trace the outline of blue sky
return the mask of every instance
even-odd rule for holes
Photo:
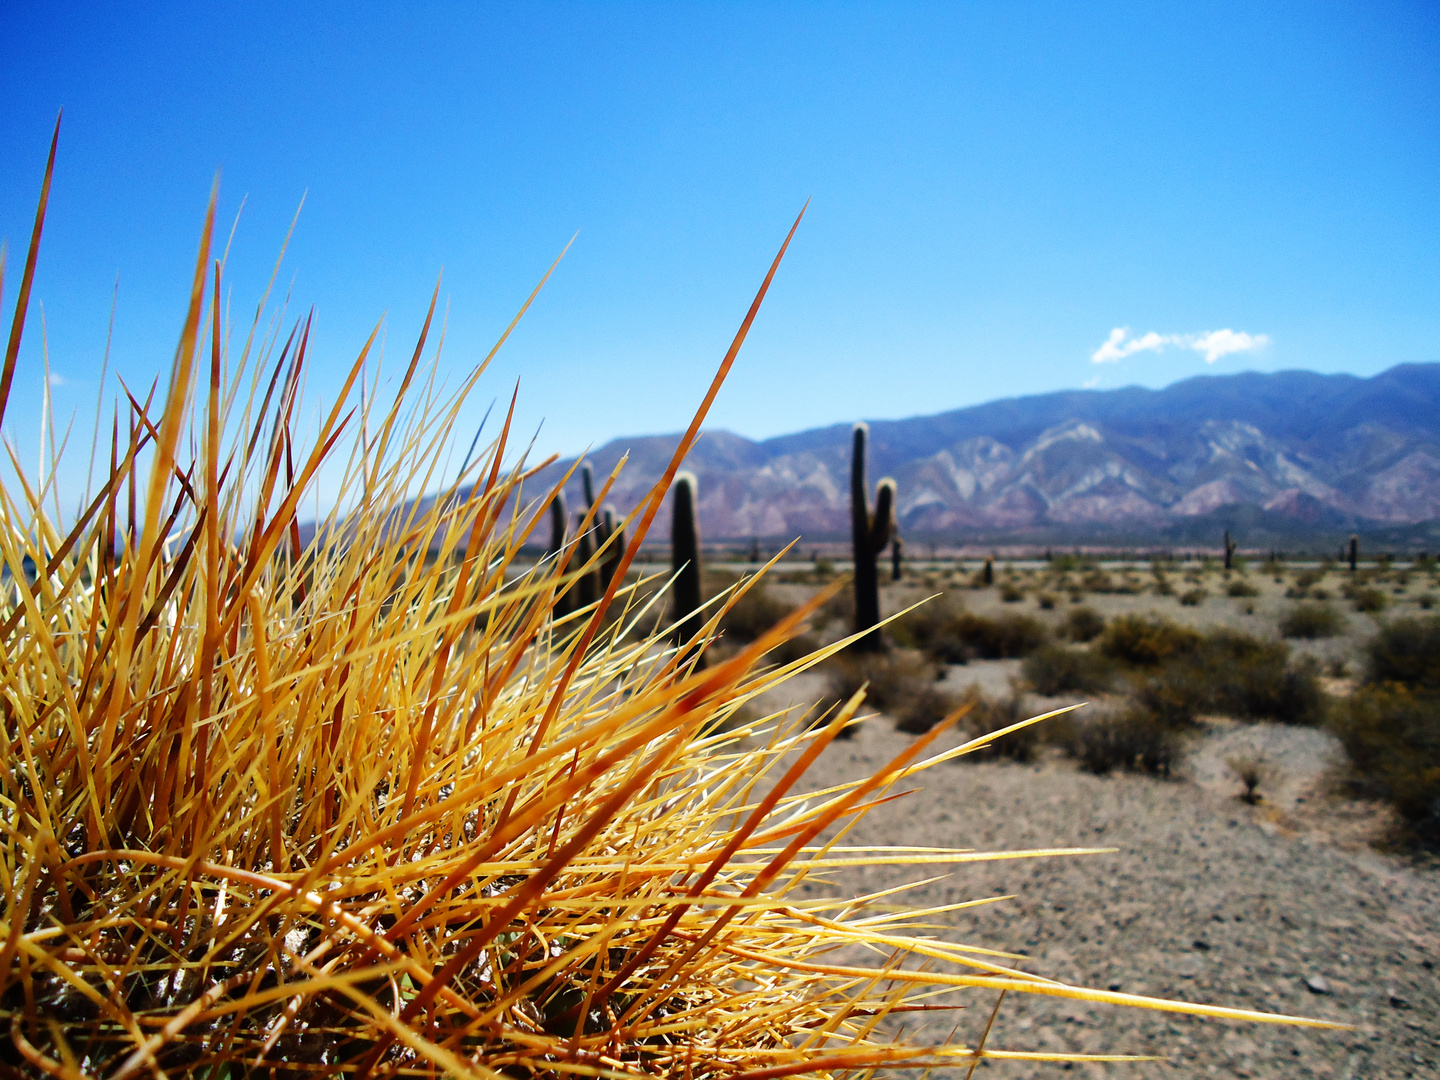
[[[57,107],[66,115],[36,295],[44,307],[57,413],[87,432],[117,273],[113,362],[133,385],[167,368],[179,329],[204,204],[217,169],[226,226],[246,199],[229,267],[235,314],[253,309],[302,194],[306,202],[280,278],[295,314],[317,309],[317,365],[309,391],[323,395],[383,315],[389,365],[404,364],[438,273],[449,315],[444,361],[456,377],[477,361],[572,234],[576,243],[496,363],[467,424],[521,376],[521,421],[547,450],[574,451],[617,435],[676,430],[687,421],[796,211],[814,199],[712,422],[756,438],[833,422],[934,412],[1000,397],[1087,385],[1166,384],[1195,374],[1298,367],[1369,374],[1401,362],[1440,360],[1440,24],[1435,4],[971,4],[85,5],[11,2],[0,7],[0,234],[10,240],[6,324]],[[21,449],[35,445],[42,325],[31,321],[6,433]]]

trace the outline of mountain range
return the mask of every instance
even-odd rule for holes
[[[1256,536],[1310,536],[1342,530],[1395,530],[1440,518],[1440,364],[1406,364],[1368,378],[1297,371],[1195,377],[1161,389],[1078,390],[1019,397],[909,419],[870,421],[869,479],[892,476],[897,482],[897,521],[906,536],[951,543],[998,539],[1177,538],[1214,531],[1227,521],[1244,522]],[[851,424],[838,424],[757,441],[719,430],[706,430],[684,464],[698,478],[700,529],[707,541],[750,538],[826,540],[848,536]],[[656,435],[614,439],[588,456],[599,478],[627,452],[630,458],[609,497],[620,511],[629,510],[662,474],[680,436]],[[550,465],[536,480],[553,483],[570,461]],[[571,510],[582,506],[578,481],[566,493]],[[652,536],[663,539],[667,526],[663,513]]]

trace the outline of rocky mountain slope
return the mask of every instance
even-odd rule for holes
[[[1057,535],[1091,532],[1167,532],[1233,510],[1308,531],[1403,525],[1440,518],[1440,364],[1402,365],[1370,378],[1296,371],[1193,378],[1160,390],[1071,391],[1003,400],[931,416],[871,423],[870,482],[889,474],[899,482],[899,522],[907,535],[949,541],[976,534]],[[701,530],[706,538],[840,538],[848,531],[849,425],[842,424],[756,442],[721,430],[706,432],[685,465],[699,477]],[[660,475],[679,437],[667,435],[615,439],[590,455],[598,476],[604,475],[627,450],[631,458],[610,498],[622,511],[631,508]],[[568,463],[559,463],[536,479],[553,481]],[[569,496],[571,509],[580,506],[578,482]]]

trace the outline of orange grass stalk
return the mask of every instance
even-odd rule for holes
[[[434,302],[395,401],[383,408],[362,379],[373,333],[308,447],[294,430],[311,327],[227,357],[218,263],[210,260],[211,198],[180,342],[163,399],[130,396],[98,494],[64,535],[12,456],[16,488],[0,491],[0,556],[10,573],[0,618],[0,893],[0,1074],[7,1076],[647,1076],[769,1078],[973,1063],[981,1058],[1072,1059],[961,1043],[901,1045],[887,1021],[997,991],[1038,993],[1252,1020],[1299,1020],[1080,989],[1025,973],[1007,955],[911,934],[915,913],[867,914],[864,902],[797,899],[800,880],[843,865],[913,865],[1058,854],[846,849],[828,838],[882,800],[893,783],[987,741],[932,754],[937,728],[872,777],[818,794],[799,791],[804,771],[863,704],[858,694],[818,728],[778,718],[726,733],[744,702],[820,656],[778,670],[762,666],[764,654],[799,631],[824,594],[732,658],[697,672],[674,643],[640,630],[648,599],[626,573],[784,254],[783,246],[664,478],[625,525],[628,545],[601,601],[560,619],[555,597],[609,552],[520,563],[521,544],[554,492],[525,487],[534,470],[509,451],[510,420],[464,475],[433,501],[406,501],[435,477],[449,432],[484,363],[448,398],[420,366]],[[325,462],[339,468],[338,505],[304,542],[299,510]],[[24,323],[45,205],[43,195],[0,382],[2,416]]]

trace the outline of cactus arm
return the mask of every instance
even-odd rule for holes
[[[869,534],[869,547],[877,558],[888,542],[892,527],[895,486],[893,481],[887,479],[881,481],[877,493],[877,500]]]

